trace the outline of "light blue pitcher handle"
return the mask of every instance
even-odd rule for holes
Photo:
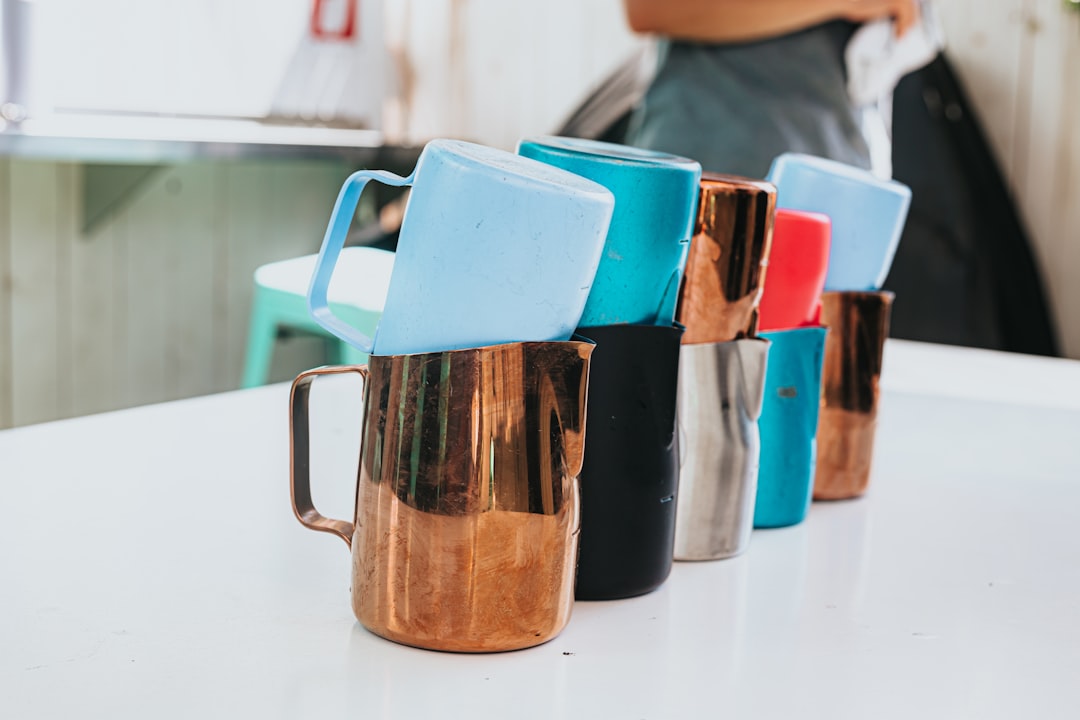
[[[350,175],[343,185],[336,200],[318,256],[313,276],[308,291],[308,307],[313,319],[322,327],[337,337],[365,353],[373,353],[373,339],[368,337],[333,314],[328,304],[328,289],[331,278],[342,249],[362,192],[368,181],[373,179],[390,186],[403,186],[412,184],[415,172],[407,177],[401,177],[390,172],[361,170]]]

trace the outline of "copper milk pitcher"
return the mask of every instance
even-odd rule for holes
[[[813,494],[814,500],[833,500],[855,498],[865,493],[870,483],[873,451],[876,432],[884,344],[888,335],[893,293],[886,291],[825,292],[822,296],[822,323],[828,326],[824,354],[823,389],[818,438],[817,462]]]
[[[592,343],[574,341],[518,343],[417,355],[371,356],[368,366],[319,368],[302,374],[294,381],[291,400],[292,496],[295,515],[307,528],[339,535],[352,550],[352,606],[358,621],[371,632],[394,641],[423,648],[467,652],[506,651],[540,644],[556,636],[569,620],[573,598],[580,510],[578,477],[582,467],[588,370]],[[322,374],[356,372],[365,378],[361,445],[355,515],[351,521],[324,518],[312,505],[309,480],[308,399],[311,383]]]
[[[676,320],[686,328],[682,343],[686,344],[719,343],[757,335],[758,307],[764,284],[772,238],[775,213],[776,189],[768,183],[735,176],[703,173],[700,186],[698,214],[679,297]]]

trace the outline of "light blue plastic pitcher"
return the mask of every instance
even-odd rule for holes
[[[879,290],[886,279],[902,234],[911,198],[911,190],[900,182],[879,179],[867,171],[843,163],[803,154],[787,153],[775,157],[767,177],[777,188],[777,208],[824,213],[832,220],[831,250],[825,285],[825,290]]]
[[[781,527],[798,524],[804,520],[811,503],[816,463],[816,439],[821,401],[822,373],[826,329],[821,326],[761,333],[761,337],[770,341],[764,396],[759,424],[761,449],[754,517],[754,528]]]
[[[385,171],[358,171],[347,179],[338,196],[324,238],[309,291],[309,306],[312,316],[323,327],[356,348],[375,355],[397,355],[463,349],[510,342],[568,340],[579,323],[599,263],[614,204],[613,194],[601,185],[562,170],[511,153],[466,142],[440,139],[427,143],[412,175],[403,178]],[[382,315],[373,340],[333,315],[327,303],[327,288],[364,186],[372,179],[394,186],[412,185],[399,235],[397,253]]]
[[[664,153],[597,141],[557,137],[539,137],[521,140],[517,153],[564,169],[600,183],[614,193],[616,203],[603,255],[581,321],[582,326],[591,327],[625,323],[671,325],[674,320],[678,289],[694,225],[701,168],[696,161]]]

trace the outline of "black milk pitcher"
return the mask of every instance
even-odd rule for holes
[[[672,568],[679,461],[676,422],[679,356],[683,328],[679,325],[611,325],[577,329],[578,335],[596,343],[591,360],[587,403],[585,456],[581,477],[581,527],[575,597],[580,600],[607,600],[637,596],[652,591],[665,581]]]

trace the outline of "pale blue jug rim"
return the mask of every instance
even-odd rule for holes
[[[511,183],[522,181],[531,185],[538,183],[549,186],[552,190],[599,197],[614,201],[614,197],[608,189],[601,184],[576,174],[545,163],[502,150],[466,141],[449,139],[433,139],[425,145],[424,153],[437,154],[442,161],[466,169],[489,173],[493,170],[503,171],[507,174],[504,180]]]
[[[881,178],[864,169],[838,161],[802,153],[783,153],[774,159],[767,176],[767,180],[777,185],[778,193],[778,203],[780,202],[779,193],[782,193],[782,189],[775,179],[776,175],[784,165],[791,163],[795,165],[824,173],[836,178],[848,180],[864,185],[868,185],[909,199],[912,193],[909,187],[895,180]]]
[[[670,168],[692,173],[701,173],[700,163],[692,159],[664,152],[596,140],[558,136],[535,136],[521,139],[519,147],[529,144],[561,151],[571,155],[588,158],[599,158],[655,168]]]

